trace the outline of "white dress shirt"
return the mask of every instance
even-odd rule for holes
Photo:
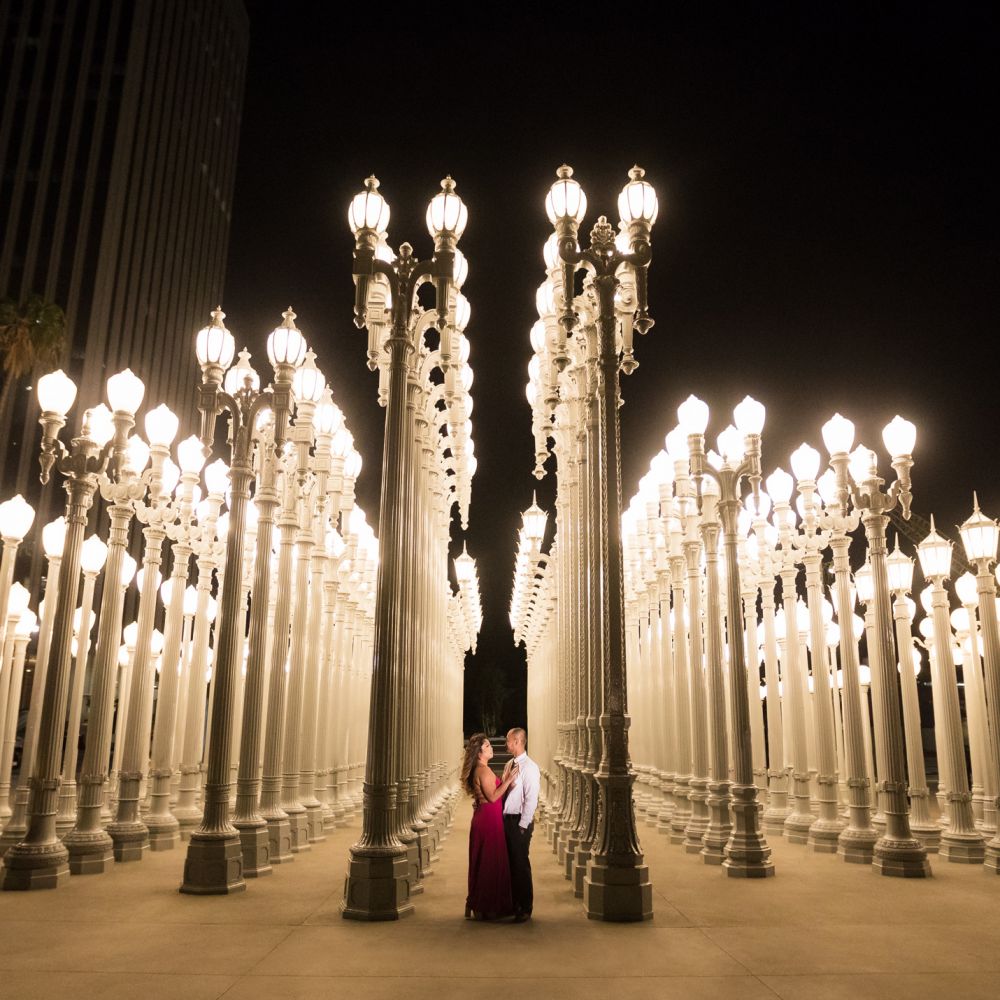
[[[502,811],[507,815],[521,815],[519,826],[524,830],[530,825],[537,807],[540,784],[540,773],[538,765],[524,751],[514,759],[519,768],[518,775],[510,786]]]

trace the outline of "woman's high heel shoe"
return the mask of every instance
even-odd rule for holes
[[[470,920],[474,919],[474,912],[470,906],[466,904],[465,911],[465,919]]]

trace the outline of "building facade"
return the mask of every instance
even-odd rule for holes
[[[182,417],[182,427],[192,427],[198,374],[191,333],[222,296],[248,47],[248,22],[242,0],[5,0],[0,9],[0,297],[21,300],[35,292],[65,309],[68,341],[62,365],[80,387],[74,418],[103,399],[106,377],[128,366],[146,382],[146,405],[165,402]],[[37,404],[26,380],[8,414],[0,414],[0,494],[36,492]]]

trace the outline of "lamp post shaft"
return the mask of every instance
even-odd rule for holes
[[[5,854],[2,887],[5,891],[56,887],[69,875],[68,852],[56,836],[56,817],[62,757],[64,712],[69,681],[73,620],[80,569],[82,543],[88,514],[97,486],[96,476],[92,473],[70,475],[65,484],[68,500],[66,511],[66,533],[59,579],[59,594],[54,616],[53,642],[50,648],[39,724],[37,758],[32,774],[28,810],[28,827],[24,840],[10,848]]]
[[[979,612],[983,640],[986,696],[994,764],[997,768],[994,779],[996,788],[1000,790],[1000,634],[996,604],[996,587],[986,559],[977,563],[977,584]],[[993,874],[1000,874],[1000,828],[986,844],[984,862],[985,870]],[[1000,797],[994,804],[1000,821]]]

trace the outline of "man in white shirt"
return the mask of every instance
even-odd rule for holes
[[[535,811],[537,807],[540,784],[540,772],[538,766],[526,753],[526,731],[522,728],[512,728],[506,735],[507,751],[513,755],[513,760],[507,764],[503,777],[514,762],[518,765],[518,774],[505,796],[503,810],[503,817],[510,869],[512,893],[516,922],[523,922],[531,917],[533,904],[533,890],[529,851]]]

